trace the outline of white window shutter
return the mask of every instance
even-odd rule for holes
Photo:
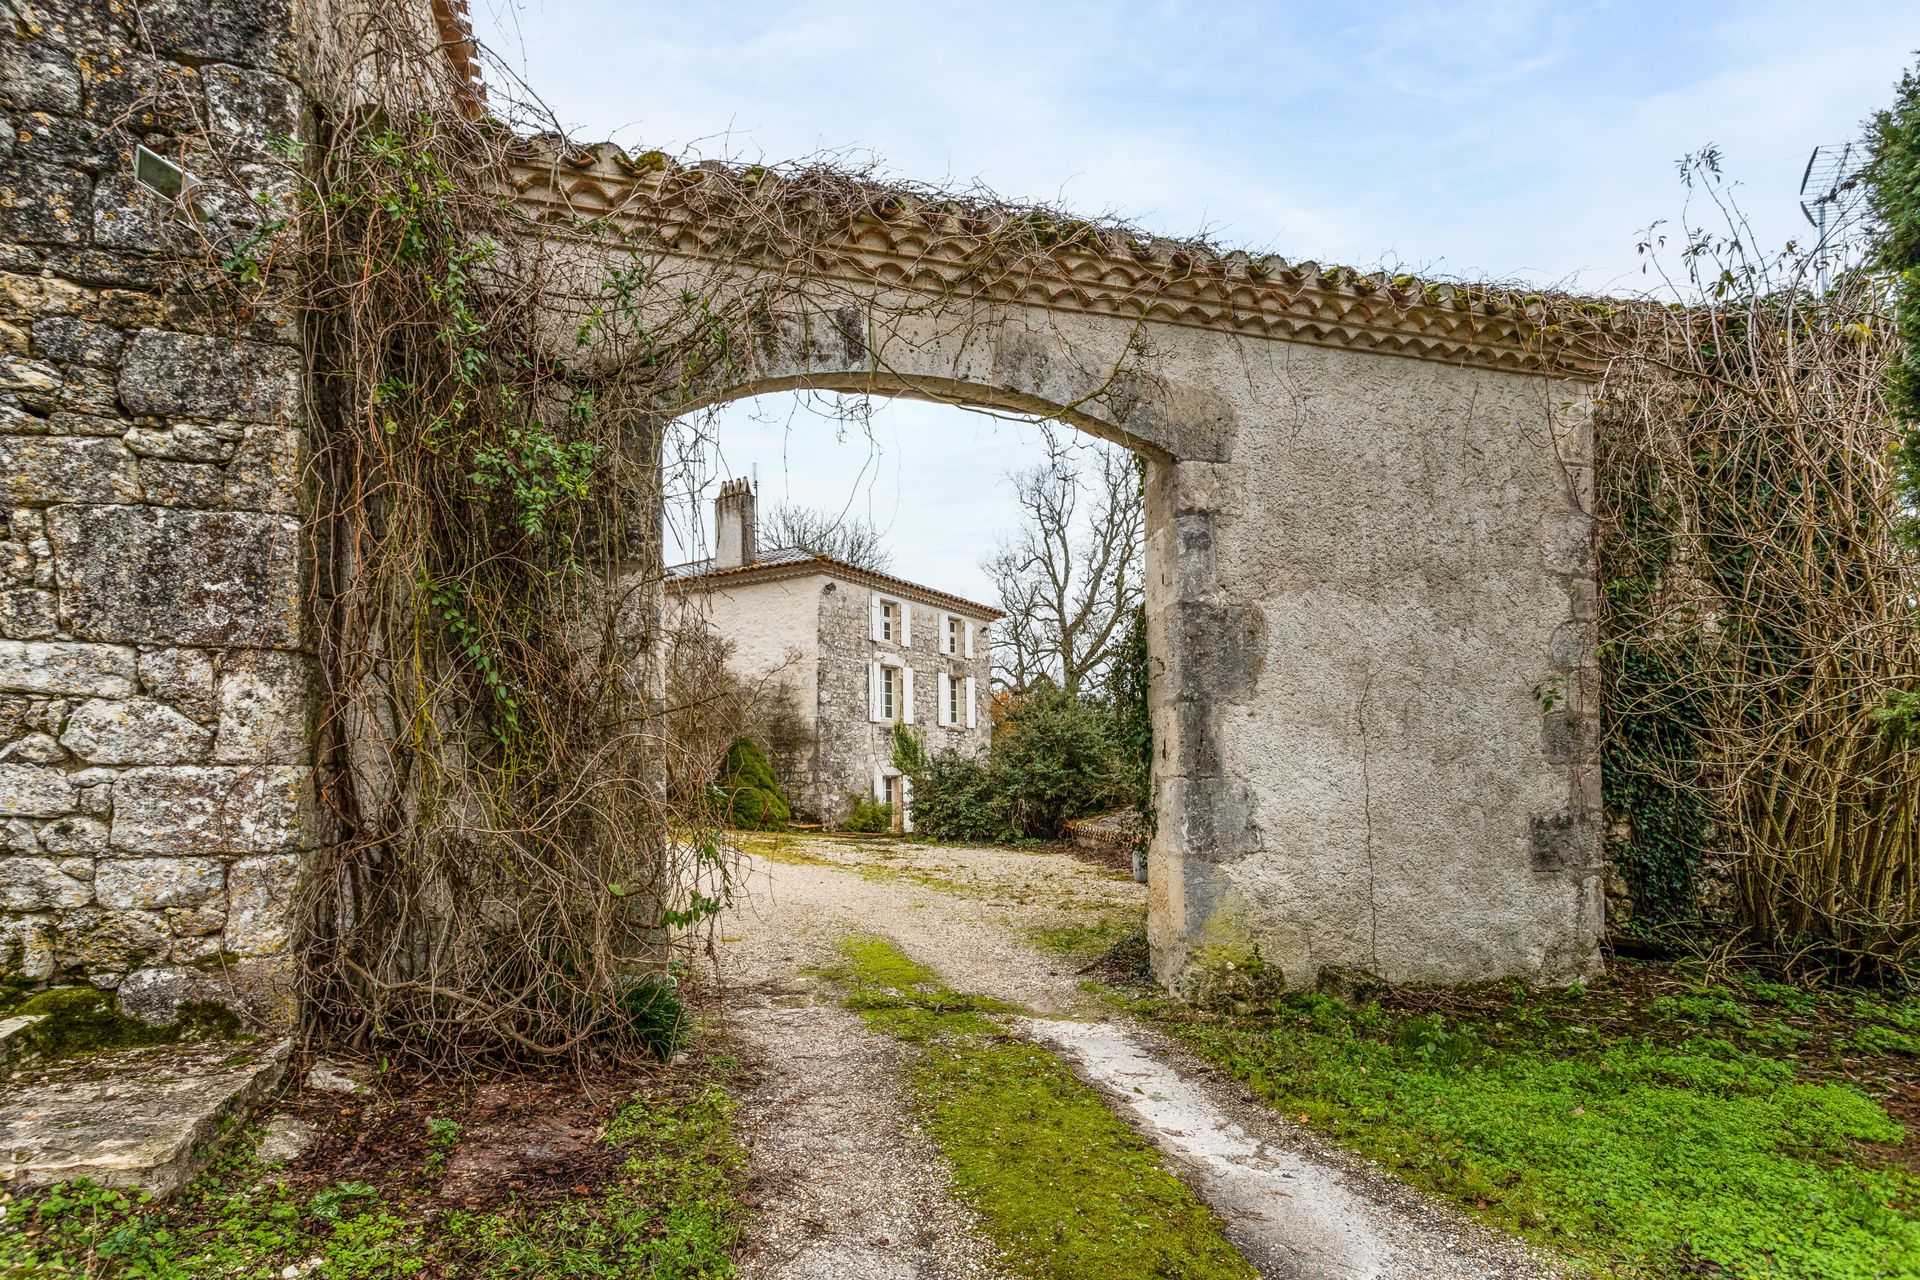
[[[877,641],[882,638],[882,601],[876,593],[870,596],[870,639]]]
[[[906,601],[900,601],[897,606],[899,618],[899,641],[902,648],[908,648],[911,644],[911,620],[912,608]]]
[[[883,769],[879,766],[875,766],[873,777],[873,799],[884,803],[887,797],[886,781]]]
[[[910,725],[914,723],[914,670],[910,667],[902,667],[902,690],[902,722]]]
[[[953,616],[945,612],[941,612],[936,615],[938,631],[936,641],[936,649],[943,654],[948,654],[952,652],[950,648],[951,622]]]
[[[976,694],[976,679],[972,676],[965,677],[966,726],[971,729],[977,727]]]
[[[971,620],[964,620],[962,628],[964,639],[964,657],[970,660],[974,657],[974,634],[975,626]]]
[[[880,664],[876,662],[869,664],[869,706],[870,720],[877,723],[885,720],[881,682],[882,677]]]
[[[902,830],[910,834],[914,830],[913,813],[913,786],[911,778],[903,774],[900,779],[900,786],[902,801]]]

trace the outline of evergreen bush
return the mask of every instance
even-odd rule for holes
[[[763,751],[752,740],[743,738],[732,744],[724,761],[720,784],[727,798],[728,823],[736,829],[759,830],[779,830],[791,820],[791,807],[779,784]]]

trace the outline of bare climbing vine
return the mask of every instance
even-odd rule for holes
[[[1598,418],[1606,790],[1633,828],[1615,854],[1653,927],[1717,916],[1749,945],[1875,974],[1907,969],[1920,954],[1920,565],[1897,535],[1902,517],[1894,459],[1900,436],[1885,402],[1888,369],[1897,352],[1884,280],[1852,271],[1822,295],[1802,254],[1763,260],[1744,249],[1752,235],[1722,194],[1711,155],[1700,157],[1689,177],[1728,216],[1724,230],[1686,233],[1677,290],[1690,304],[1622,308]]]

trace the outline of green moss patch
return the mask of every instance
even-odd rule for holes
[[[1156,1153],[1053,1055],[1010,1032],[992,1017],[1006,1007],[950,988],[883,939],[854,938],[842,944],[843,962],[829,973],[848,990],[847,1002],[874,1028],[903,1040],[917,1051],[909,1082],[928,1131],[953,1167],[956,1190],[977,1210],[1014,1275],[1052,1280],[1098,1276],[1105,1280],[1251,1280],[1256,1274],[1224,1238],[1219,1221],[1161,1162]]]
[[[1698,971],[1622,969],[1623,975],[1593,989],[1535,993],[1513,987],[1461,993],[1409,991],[1355,1006],[1312,994],[1286,997],[1261,1016],[1217,1016],[1135,992],[1129,1004],[1259,1093],[1270,1104],[1500,1226],[1540,1242],[1599,1274],[1638,1277],[1718,1275],[1838,1280],[1920,1275],[1920,1185],[1907,1135],[1875,1095],[1898,1096],[1911,1082],[1910,1059],[1860,1057],[1864,1047],[1893,1056],[1905,1053],[1904,1004],[1753,981],[1714,982]]]
[[[28,996],[5,1011],[6,1016],[37,1016],[45,1019],[22,1033],[21,1044],[24,1054],[48,1058],[238,1036],[240,1024],[233,1012],[215,1004],[192,1002],[182,1004],[176,1022],[158,1028],[121,1014],[112,994],[90,987],[59,987]]]

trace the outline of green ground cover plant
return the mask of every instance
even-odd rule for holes
[[[1006,1007],[952,989],[885,940],[855,937],[842,944],[842,962],[828,974],[848,990],[847,1003],[875,1029],[897,1037],[916,1049],[909,1083],[928,1130],[954,1168],[957,1191],[978,1210],[1012,1274],[1043,1280],[1099,1276],[1104,1280],[1250,1280],[1256,1274],[1224,1238],[1218,1221],[1104,1102],[1050,1053],[1016,1036],[995,1018]]]
[[[1753,978],[1710,979],[1704,967],[1616,965],[1616,975],[1588,988],[1542,993],[1515,986],[1456,993],[1406,991],[1352,1006],[1314,993],[1288,996],[1260,1016],[1228,1016],[1188,1010],[1135,987],[1126,1003],[1247,1085],[1278,1110],[1334,1137],[1417,1185],[1444,1194],[1491,1223],[1549,1247],[1591,1274],[1648,1280],[1706,1275],[1844,1280],[1920,1275],[1920,1147],[1889,1112],[1920,1113],[1912,1032],[1920,1002],[1802,987]]]
[[[553,1196],[513,1193],[477,1208],[440,1195],[441,1182],[464,1137],[461,1123],[445,1116],[426,1117],[412,1165],[321,1181],[235,1154],[163,1206],[134,1193],[79,1182],[16,1196],[0,1192],[0,1277],[138,1277],[144,1280],[384,1280],[411,1276],[495,1280],[517,1277],[579,1277],[585,1280],[722,1280],[735,1274],[732,1252],[741,1230],[745,1157],[732,1132],[733,1103],[717,1079],[643,1088],[607,1122],[605,1176]]]

